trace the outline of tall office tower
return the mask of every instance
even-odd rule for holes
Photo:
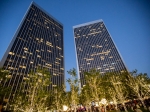
[[[107,72],[118,71],[127,70],[127,69],[119,53],[115,44],[102,20],[99,20],[95,21],[83,24],[77,25],[73,27],[74,31],[74,36],[76,48],[75,46],[77,62],[77,69],[79,76],[77,77],[79,77],[81,81],[81,85],[82,87],[85,83],[83,72],[85,71],[89,71],[90,69],[95,68],[99,70],[103,74]]]
[[[5,69],[10,70],[11,79],[4,85],[8,86],[12,86],[11,93],[16,91],[19,86],[19,83],[23,81],[23,77],[27,75],[30,71],[31,69],[35,69],[38,65],[39,66],[47,68],[52,76],[52,84],[49,88],[51,89],[52,87],[57,85],[59,86],[63,84],[64,84],[64,59],[63,54],[64,56],[63,35],[63,25],[59,22],[53,17],[42,9],[36,3],[32,2],[27,11],[23,19],[8,48],[1,61],[1,66]]]

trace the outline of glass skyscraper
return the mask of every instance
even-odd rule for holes
[[[96,21],[90,22],[78,25],[77,25],[73,27],[74,31],[75,46],[76,54],[77,66],[78,76],[81,81],[81,85],[82,87],[85,83],[83,72],[88,71],[91,69],[95,68],[101,72],[103,74],[107,72],[109,72],[116,71],[114,72],[126,71],[127,69],[117,49],[117,48],[104,23],[102,20],[98,20]]]
[[[52,77],[52,85],[48,86],[51,90],[53,86],[59,86],[63,84],[64,84],[64,78],[65,80],[64,73],[64,56],[63,29],[63,25],[39,6],[36,3],[32,2],[27,11],[22,21],[11,42],[0,63],[3,68],[10,71],[10,80],[3,85],[7,86],[11,86],[11,94],[15,93],[15,92],[18,88],[20,83],[23,81],[23,77],[27,75],[32,70],[30,69],[34,69],[38,66],[40,66],[43,68],[48,68],[49,71]]]

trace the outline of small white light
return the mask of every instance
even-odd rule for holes
[[[63,105],[63,111],[67,111],[68,107],[65,105]]]

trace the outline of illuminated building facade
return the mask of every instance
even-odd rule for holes
[[[107,72],[128,70],[127,69],[118,51],[116,46],[107,29],[103,21],[102,20],[98,20],[96,21],[95,21],[79,25],[77,25],[73,27],[74,31],[75,46],[76,54],[77,66],[78,76],[81,81],[81,85],[82,87],[85,83],[83,72],[85,71],[89,71],[91,69],[95,68],[101,72],[103,74]]]
[[[64,78],[65,80],[64,73],[64,57],[63,29],[63,25],[59,22],[56,19],[46,12],[41,8],[36,3],[32,2],[28,9],[11,42],[0,63],[3,68],[10,71],[10,74],[11,78],[6,84],[5,82],[5,86],[12,86],[11,93],[16,91],[19,86],[19,82],[20,84],[23,80],[23,76],[24,77],[32,70],[30,69],[34,69],[38,66],[40,66],[44,68],[48,68],[49,71],[52,76],[52,84],[49,88],[51,89],[54,86],[59,86],[63,84],[64,84]]]

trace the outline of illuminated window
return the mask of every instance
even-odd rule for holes
[[[62,70],[64,70],[64,68],[59,68]]]
[[[39,38],[36,38],[36,40],[39,40]]]
[[[55,62],[57,64],[61,64],[59,62]]]
[[[37,57],[41,58],[40,54],[39,56],[38,54]]]
[[[33,64],[33,61],[30,61],[31,64]]]
[[[99,48],[103,47],[98,45],[95,47]]]
[[[50,52],[52,51],[48,50],[46,51]]]
[[[24,52],[27,53],[29,52],[25,50]]]
[[[22,56],[22,58],[27,58],[24,56]]]
[[[113,58],[113,56],[108,57],[111,58]]]
[[[61,48],[57,46],[55,47],[61,50]]]
[[[43,42],[43,39],[41,38],[40,42]]]
[[[55,73],[52,74],[55,76],[57,76],[57,74]]]
[[[12,67],[8,67],[8,69],[15,69]]]
[[[26,66],[24,66],[20,65],[19,67],[22,68],[24,68],[25,70]]]
[[[51,86],[56,87],[58,85],[53,85]]]
[[[100,56],[101,60],[104,60],[106,58],[104,56]]]
[[[36,50],[36,52],[41,52],[38,50]]]
[[[16,53],[10,52],[9,53],[10,55],[14,55]]]
[[[93,58],[88,58],[90,59],[84,58],[85,59],[87,60],[85,61],[90,61],[95,59]]]
[[[53,43],[51,43],[47,41],[46,40],[46,45],[53,47],[52,44]]]
[[[52,65],[48,63],[45,63],[46,66],[50,66],[51,68]]]
[[[60,58],[56,58],[58,60],[62,60]]]
[[[28,50],[28,48],[24,47],[24,50]]]

